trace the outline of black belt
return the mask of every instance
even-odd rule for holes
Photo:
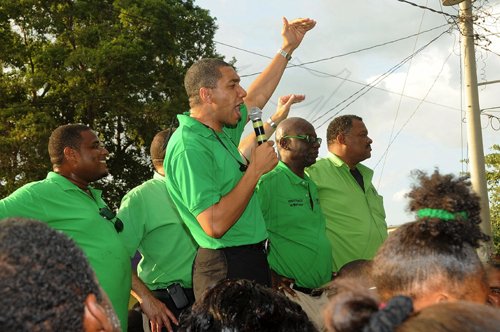
[[[266,255],[269,251],[269,243],[270,243],[268,239],[267,239],[260,242],[253,244],[244,245],[232,247],[220,248],[222,249],[241,248],[243,248],[255,250],[260,250],[264,252]]]
[[[319,296],[323,293],[323,289],[319,288],[307,288],[298,286],[294,284],[293,284],[291,288],[311,296]]]

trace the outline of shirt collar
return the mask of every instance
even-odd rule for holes
[[[212,131],[205,125],[199,121],[191,117],[189,112],[185,112],[185,113],[177,115],[178,120],[179,122],[179,126],[190,128],[192,131],[203,137],[209,137],[213,135]]]
[[[280,161],[279,161],[276,167],[277,170],[281,170],[289,179],[292,184],[301,184],[304,182],[310,181],[308,175],[304,173],[304,178],[299,177],[299,176],[292,171],[284,162]]]
[[[350,170],[349,166],[339,157],[330,151],[327,156],[327,158],[331,161],[334,166],[339,167],[344,167],[348,170]],[[364,177],[371,181],[371,180],[373,176],[373,170],[366,166],[360,163],[359,162],[356,166],[356,167]]]
[[[327,158],[337,167],[343,167],[345,164],[345,167],[349,168],[349,166],[339,157],[333,153],[332,152],[328,152]]]
[[[55,172],[51,171],[52,172],[49,172],[46,178],[51,180],[59,185],[64,191],[75,190],[83,190],[63,176]],[[92,193],[95,196],[100,195],[102,191],[94,188],[89,185],[88,188]]]
[[[199,135],[203,137],[213,137],[213,131],[207,126],[194,118],[190,117],[190,112],[183,112],[185,113],[177,115],[177,117],[179,122],[179,126],[183,126],[187,127],[191,129]],[[240,105],[240,112],[241,110],[242,117],[240,121],[247,121],[243,117],[248,117],[247,109],[245,104]],[[223,131],[224,131],[226,127],[223,127]]]
[[[165,180],[165,177],[158,173],[159,172],[154,171],[153,179],[158,180],[163,180],[161,181]]]

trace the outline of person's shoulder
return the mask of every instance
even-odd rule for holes
[[[305,169],[306,173],[310,175],[323,169],[331,167],[331,162],[329,158],[328,157],[324,157],[320,159],[319,159],[313,164]]]
[[[60,188],[60,185],[57,180],[55,180],[52,178],[47,178],[45,179],[39,180],[28,183],[24,185],[17,190],[15,191],[41,192],[52,191],[58,189],[56,188]]]
[[[264,181],[269,181],[273,179],[281,177],[286,175],[286,167],[287,166],[283,167],[280,161],[277,166],[267,173],[261,176],[261,180]]]
[[[155,178],[152,178],[133,188],[129,191],[128,191],[124,197],[124,199],[127,198],[133,198],[139,196],[140,196],[145,192],[152,190],[154,188],[161,186],[166,186],[165,181],[160,180]]]

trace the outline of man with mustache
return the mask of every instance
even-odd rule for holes
[[[344,115],[333,119],[327,128],[327,141],[329,154],[310,167],[306,171],[318,187],[320,203],[326,218],[326,232],[332,246],[333,266],[333,272],[337,272],[345,264],[358,259],[372,259],[380,245],[387,237],[387,228],[382,196],[378,194],[372,183],[373,171],[360,163],[371,157],[371,146],[372,140],[368,135],[368,131],[361,117],[354,115]]]
[[[219,59],[202,59],[193,64],[186,73],[184,82],[190,105],[189,113],[178,115],[179,127],[172,136],[167,148],[164,166],[168,191],[182,218],[199,246],[193,268],[193,287],[196,300],[203,291],[222,279],[249,279],[264,285],[270,285],[270,272],[266,257],[267,251],[267,232],[254,190],[260,176],[271,170],[277,164],[277,157],[270,140],[251,150],[250,160],[246,160],[238,149],[243,129],[249,118],[247,109],[254,107],[263,108],[275,90],[294,50],[299,46],[307,32],[315,26],[316,22],[310,19],[298,19],[290,22],[283,17],[282,42],[281,48],[270,63],[248,88],[248,93],[240,84],[240,77],[232,66]],[[264,129],[279,123],[282,119],[272,119],[264,125]]]
[[[269,264],[273,272],[273,287],[283,292],[292,300],[298,302],[319,331],[323,329],[322,307],[328,303],[327,295],[317,290],[331,280],[332,265],[331,246],[326,236],[325,221],[320,205],[316,185],[304,172],[305,167],[310,166],[316,162],[321,141],[317,136],[313,126],[304,119],[296,117],[282,121],[276,131],[276,139],[280,160],[277,166],[270,172],[262,176],[256,189],[258,194],[270,241],[270,249],[268,257]]]

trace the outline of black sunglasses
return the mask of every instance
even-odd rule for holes
[[[104,207],[99,209],[99,214],[104,218],[111,222],[114,226],[115,230],[119,233],[123,230],[124,226],[122,221],[117,217],[116,218],[116,214],[107,207]]]

